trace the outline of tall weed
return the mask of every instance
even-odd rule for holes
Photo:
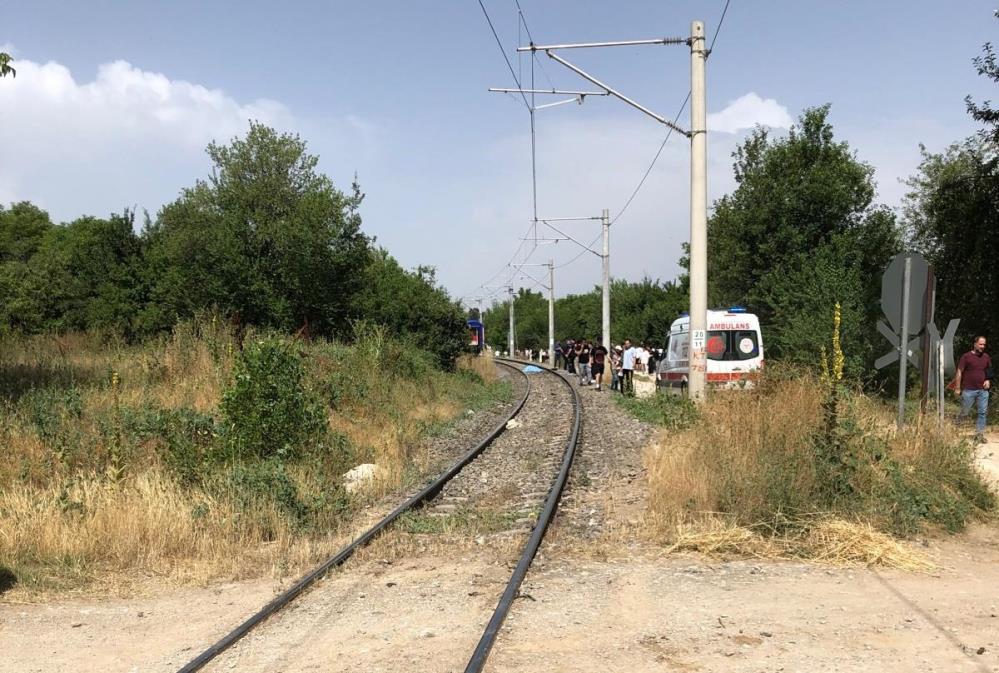
[[[703,408],[700,421],[680,435],[663,435],[646,456],[650,477],[650,509],[661,524],[672,526],[719,514],[739,526],[763,527],[777,534],[805,525],[819,513],[869,521],[884,531],[907,535],[933,524],[959,531],[971,517],[995,508],[995,500],[974,467],[972,448],[949,431],[923,424],[898,433],[893,430],[888,409],[856,392],[845,397],[837,418],[837,460],[845,469],[830,469],[826,421],[826,388],[810,373],[800,369],[795,376],[785,376],[786,372],[767,373],[759,387],[749,391],[716,391]]]

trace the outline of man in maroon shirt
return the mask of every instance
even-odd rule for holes
[[[973,404],[977,404],[976,441],[983,441],[989,393],[991,386],[990,378],[993,374],[992,365],[989,355],[985,351],[987,339],[983,336],[977,336],[974,341],[972,350],[962,355],[958,364],[954,385],[954,389],[961,397],[961,418],[969,413]]]

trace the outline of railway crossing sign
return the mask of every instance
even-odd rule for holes
[[[875,361],[875,368],[880,369],[899,362],[898,427],[903,427],[905,411],[906,370],[909,363],[922,373],[923,400],[928,390],[933,390],[937,396],[942,419],[944,388],[944,377],[954,374],[953,339],[960,321],[956,319],[950,321],[942,337],[935,323],[936,279],[932,268],[920,254],[911,252],[903,252],[894,257],[882,276],[881,306],[885,319],[878,321],[876,327],[893,349]]]
[[[881,306],[884,315],[893,331],[897,334],[903,329],[903,318],[907,317],[904,323],[909,335],[920,333],[927,321],[932,319],[932,315],[927,315],[927,304],[932,305],[932,298],[927,302],[927,293],[932,294],[930,267],[925,259],[917,253],[902,253],[894,257],[882,276]],[[903,306],[904,301],[908,306]]]

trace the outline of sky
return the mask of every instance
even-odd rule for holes
[[[0,204],[30,199],[62,223],[84,215],[105,216],[128,207],[155,213],[211,170],[205,145],[244,134],[251,119],[300,135],[338,187],[347,190],[355,173],[366,196],[362,207],[363,229],[407,267],[434,266],[440,283],[469,306],[502,295],[501,284],[530,287],[547,272],[539,266],[508,270],[507,263],[543,264],[554,259],[556,295],[587,291],[600,282],[600,259],[567,240],[534,242],[530,116],[520,97],[487,91],[488,87],[516,87],[504,54],[524,87],[594,90],[593,86],[549,58],[515,53],[532,35],[536,44],[686,37],[695,18],[714,36],[726,0],[674,1],[520,0],[526,30],[513,0],[482,0],[500,40],[497,45],[478,0],[327,2],[195,1],[159,2],[34,0],[4,6],[0,50],[12,53],[18,77],[0,80]],[[707,68],[709,203],[734,189],[731,152],[756,124],[784,133],[805,108],[829,103],[835,134],[876,170],[879,202],[898,209],[920,157],[920,143],[935,152],[977,130],[965,110],[964,96],[995,100],[995,86],[976,74],[971,61],[997,33],[996,2],[919,0],[812,2],[781,0],[731,0]],[[611,273],[615,278],[672,280],[689,230],[689,141],[673,134],[630,206],[621,213],[667,134],[660,123],[612,97],[587,97],[584,101],[535,111],[537,213],[541,218],[611,216]],[[675,117],[689,89],[690,56],[687,47],[654,45],[559,52],[563,57],[664,117]],[[559,227],[586,244],[599,236],[599,223],[584,220]],[[536,105],[567,98],[538,95]],[[537,238],[560,238],[541,226]],[[689,129],[689,106],[679,124]]]

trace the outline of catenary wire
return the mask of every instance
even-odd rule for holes
[[[584,250],[580,251],[577,255],[567,262],[556,266],[555,268],[558,269],[568,266],[584,256],[587,252],[592,253],[596,252],[591,247],[601,238],[602,234],[600,234],[589,243]]]
[[[518,89],[522,89],[520,81],[502,45],[501,41],[482,0],[477,0],[480,6],[494,37],[510,73],[516,84]],[[526,108],[531,111],[531,106],[523,92],[521,90],[521,96]]]
[[[611,221],[611,224],[615,223],[626,211],[642,188],[655,166],[673,132],[673,128],[669,128],[665,137],[658,149],[650,164],[638,184],[621,209]],[[708,49],[709,55],[713,50],[723,23],[727,14],[731,0],[726,0],[722,13]],[[680,108],[674,119],[674,124],[678,123],[680,117],[683,113],[690,99],[691,93],[689,90]]]
[[[535,43],[534,42],[533,36],[530,30],[521,6],[519,0],[515,0],[519,16],[531,44]],[[552,89],[556,88],[552,80],[549,76],[541,61],[538,58],[537,51],[531,51],[532,57],[542,72]]]
[[[673,132],[670,128],[648,167],[634,190],[618,213],[611,219],[611,224],[615,223],[625,213],[644,185],[655,166]],[[726,1],[708,49],[708,56],[713,51],[723,24],[727,15],[731,0]],[[555,267],[556,269],[563,268],[572,264],[584,256],[601,237],[597,236],[586,248],[568,261]],[[519,17],[532,45],[534,40],[526,21],[519,0],[515,0]],[[532,113],[532,174],[535,170],[534,159],[534,138],[533,109],[521,92],[525,104]],[[523,246],[523,240],[509,263],[489,280],[484,282],[480,287],[486,285],[502,273],[505,268],[510,268],[513,261]],[[690,99],[691,93],[689,90],[674,119],[674,124],[678,122]],[[502,52],[502,46],[481,0],[479,2]],[[504,52],[502,53],[519,88],[522,88]],[[552,83],[542,65],[542,71],[548,81]],[[536,186],[535,188],[535,219],[536,217]],[[532,88],[534,88],[533,81],[533,65],[532,68]],[[530,258],[530,254],[525,260]]]

